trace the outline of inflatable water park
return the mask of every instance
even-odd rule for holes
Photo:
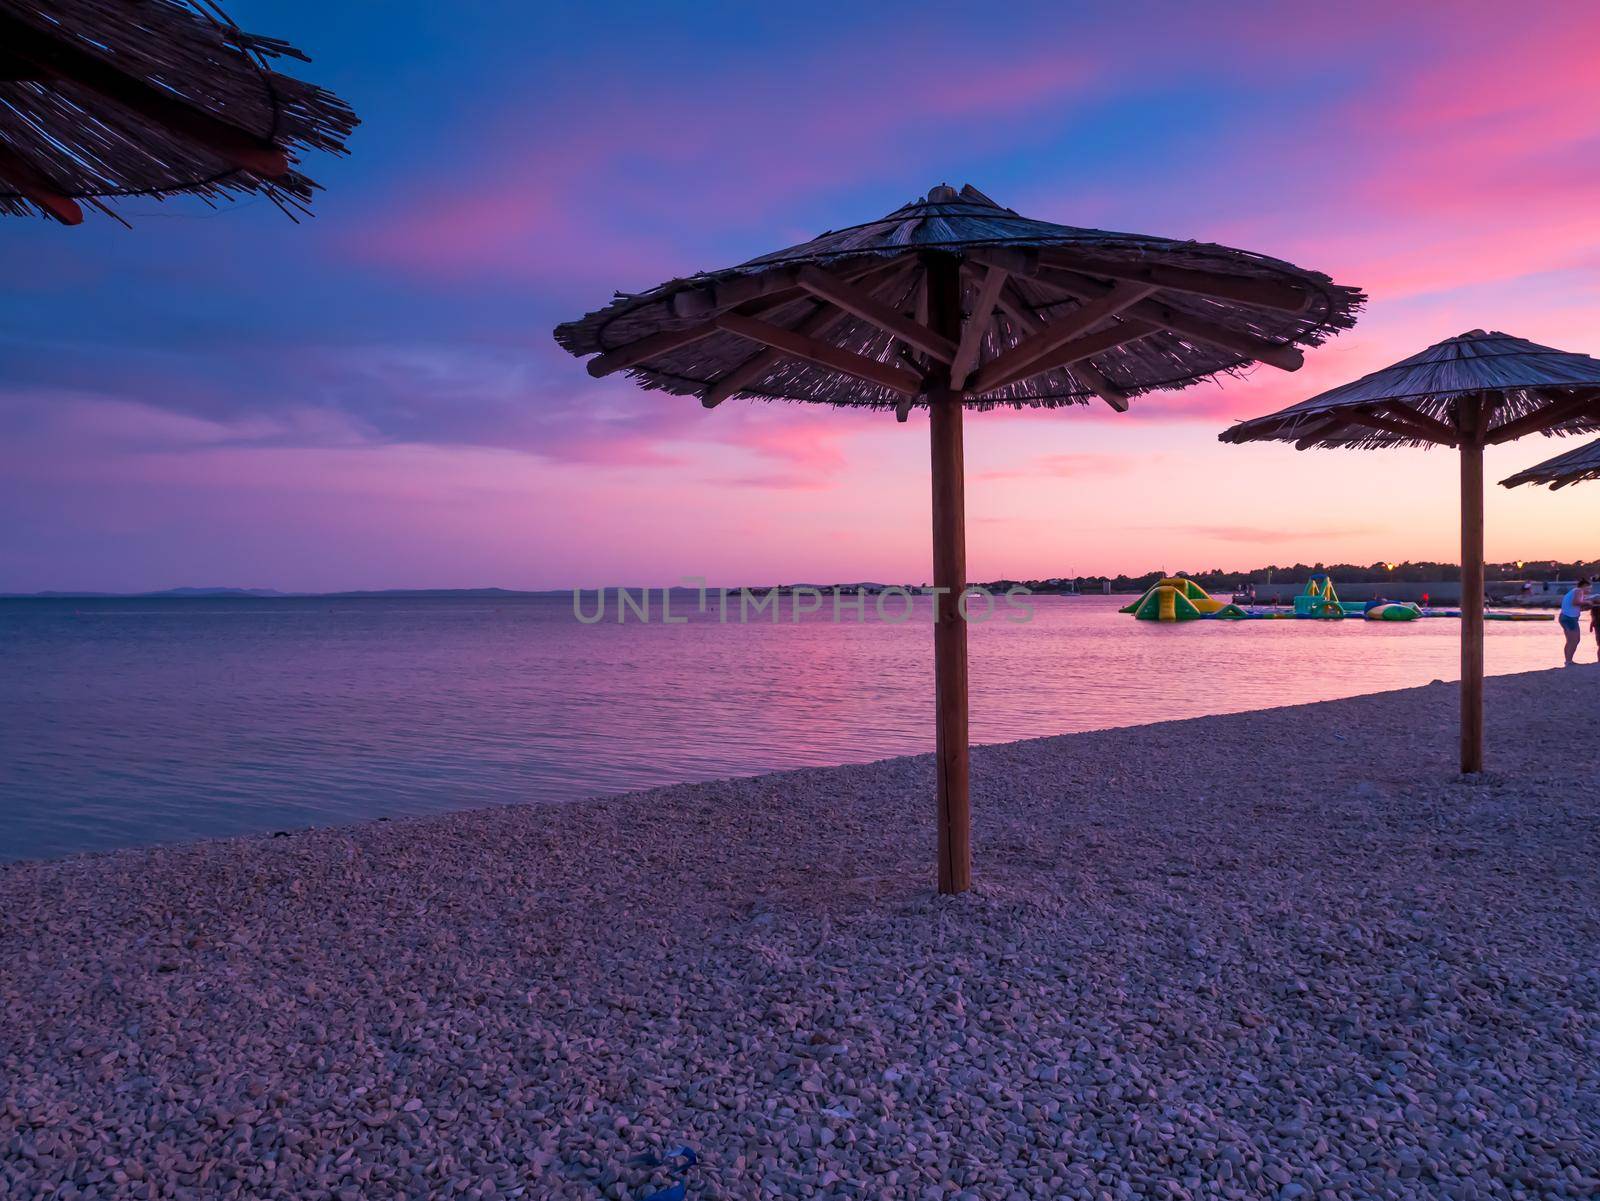
[[[1368,601],[1341,601],[1330,576],[1322,574],[1312,576],[1293,601],[1292,607],[1248,606],[1211,597],[1197,582],[1182,576],[1159,579],[1139,599],[1119,610],[1140,620],[1168,622],[1203,620],[1297,619],[1335,621],[1355,618],[1375,622],[1407,622],[1426,617],[1459,618],[1459,609],[1425,609],[1414,603],[1379,599]],[[1485,620],[1550,620],[1550,615],[1543,612],[1485,613]]]

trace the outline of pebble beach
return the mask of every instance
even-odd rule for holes
[[[679,786],[577,804],[517,806],[0,867],[0,1198],[644,1198],[682,1178],[692,1198],[980,1198],[1592,1198],[1600,1189],[1600,744],[1589,731],[1600,666],[1490,678],[1487,773],[1464,781],[1454,773],[1457,687],[1444,684],[1316,704],[975,748],[972,769],[976,890],[955,899],[933,895],[933,770],[930,756]],[[686,1173],[629,1161],[683,1145],[701,1159]]]

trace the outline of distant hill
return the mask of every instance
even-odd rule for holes
[[[223,597],[227,596],[270,597],[286,595],[274,589],[263,589],[220,587],[177,587],[170,589],[133,595],[156,597]]]
[[[467,589],[412,589],[360,590],[313,594],[322,597],[345,598],[373,598],[390,597],[413,598],[446,598],[453,597],[476,598],[507,598],[569,595],[569,590],[525,591],[491,587]]]
[[[5,593],[0,596],[11,599],[39,598],[43,599],[136,598],[230,597],[275,597],[289,595],[270,589],[252,589],[221,587],[179,587],[165,590],[136,593],[93,592],[87,591],[44,591],[32,593]]]

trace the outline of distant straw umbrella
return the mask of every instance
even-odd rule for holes
[[[1527,484],[1548,484],[1552,490],[1585,480],[1600,478],[1600,441],[1596,441],[1539,463],[1501,481],[1502,486],[1509,488]]]
[[[1441,445],[1460,449],[1461,555],[1462,582],[1460,768],[1464,774],[1483,770],[1483,448],[1534,433],[1570,433],[1600,430],[1600,362],[1585,355],[1564,352],[1501,333],[1475,330],[1437,344],[1412,357],[1269,416],[1239,423],[1219,435],[1223,442],[1290,441],[1302,450],[1312,446],[1358,448]]]
[[[305,57],[284,42],[241,32],[206,0],[0,0],[0,215],[44,214],[70,226],[82,222],[81,200],[110,214],[106,201],[131,196],[162,197],[190,192],[212,201],[240,193],[260,193],[286,210],[306,211],[316,184],[293,168],[300,148],[339,152],[357,120],[346,103],[325,90],[268,68],[270,57]]]
[[[1139,392],[1181,386],[1260,361],[1291,371],[1301,366],[1301,350],[1352,324],[1363,295],[1288,263],[1221,246],[1067,227],[1024,218],[971,188],[940,188],[884,217],[725,269],[674,280],[637,295],[619,295],[609,306],[557,328],[554,336],[597,377],[625,369],[642,387],[698,397],[709,409],[736,395],[893,411],[904,422],[913,408],[930,410],[935,601],[936,762],[939,891],[963,892],[970,884],[966,631],[957,604],[966,584],[962,408],[1070,406],[1099,398],[1120,413]]]

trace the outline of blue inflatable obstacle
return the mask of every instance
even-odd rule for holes
[[[1338,620],[1350,616],[1360,616],[1371,621],[1411,621],[1421,616],[1421,609],[1411,602],[1394,602],[1381,600],[1366,602],[1345,602],[1340,600],[1330,577],[1324,574],[1311,576],[1300,594],[1294,598],[1294,610],[1297,617],[1330,620]]]

